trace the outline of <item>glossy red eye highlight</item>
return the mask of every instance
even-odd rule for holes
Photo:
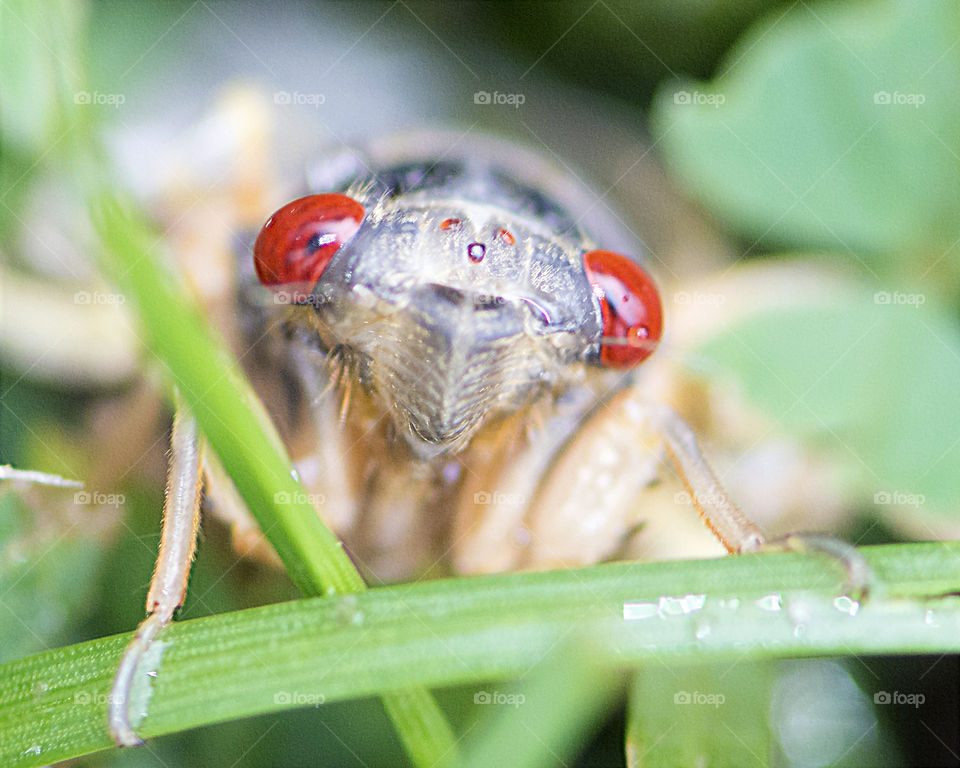
[[[614,368],[630,368],[640,363],[654,351],[662,335],[662,306],[658,290],[647,272],[630,258],[613,252],[599,250],[586,253],[583,258],[586,274],[600,303],[603,325],[603,337],[601,341],[600,361],[603,365]]]
[[[307,301],[322,273],[341,246],[355,234],[365,215],[365,208],[355,200],[342,194],[321,194],[300,198],[282,207],[271,216],[261,230],[254,246],[254,266],[260,282],[291,303],[302,303]]]

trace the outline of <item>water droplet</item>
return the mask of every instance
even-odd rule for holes
[[[787,606],[787,613],[790,619],[795,624],[795,636],[799,636],[796,630],[809,622],[812,618],[812,606],[806,599],[795,598],[788,601]]]
[[[668,596],[662,596],[659,600],[658,610],[664,615],[685,615],[702,609],[706,598],[705,594],[688,594],[680,598]]]
[[[23,756],[37,755],[38,757],[41,753],[41,745],[33,745],[22,753]]]
[[[851,616],[856,616],[860,608],[860,603],[844,595],[834,598],[833,604],[836,609]]]
[[[703,640],[710,636],[712,632],[712,627],[708,622],[702,621],[697,624],[695,632],[695,636],[697,640]]]
[[[799,638],[805,634],[806,630],[804,624],[797,624],[794,626],[793,633],[794,637]]]
[[[659,609],[657,603],[624,603],[623,610],[623,614],[624,620],[644,620],[659,615]]]
[[[927,610],[924,617],[924,624],[931,626],[939,626],[935,619],[934,610]]]
[[[772,612],[779,612],[782,608],[782,599],[781,595],[777,593],[773,593],[758,599],[755,603],[760,609]]]

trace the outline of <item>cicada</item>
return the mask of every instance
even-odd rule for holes
[[[643,263],[642,246],[601,206],[594,190],[535,151],[499,138],[420,133],[383,139],[316,159],[296,197],[264,217],[262,228],[241,237],[233,268],[234,344],[285,441],[319,515],[340,535],[354,560],[369,578],[398,580],[440,565],[457,573],[577,566],[615,557],[637,524],[632,501],[670,465],[708,526],[730,552],[757,551],[764,535],[732,503],[698,447],[694,430],[672,409],[645,396],[643,362],[653,355],[664,333],[664,309],[655,281]],[[127,715],[128,689],[140,657],[183,600],[196,533],[204,468],[213,508],[243,537],[257,537],[255,526],[209,453],[205,464],[191,414],[181,409],[172,432],[172,458],[160,558],[147,601],[148,616],[123,660],[111,701],[111,727],[119,743],[137,743]]]

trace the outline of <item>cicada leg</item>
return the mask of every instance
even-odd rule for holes
[[[504,440],[500,454],[495,451],[477,461],[478,470],[465,480],[458,502],[454,564],[462,572],[487,572],[516,568],[563,568],[589,565],[618,555],[630,535],[646,520],[636,499],[658,480],[668,459],[705,525],[729,553],[747,553],[770,549],[824,553],[845,567],[848,588],[863,595],[871,583],[869,569],[854,547],[832,537],[813,534],[796,534],[769,542],[759,527],[741,512],[704,456],[692,427],[671,408],[642,400],[636,388],[626,388],[599,408],[572,410],[567,423],[548,419],[521,449],[515,440]]]
[[[123,656],[114,680],[110,696],[109,725],[112,737],[121,746],[133,746],[142,743],[131,723],[131,693],[142,662],[159,631],[170,622],[185,598],[190,569],[195,550],[199,523],[202,479],[202,451],[194,416],[183,406],[178,406],[173,425],[171,439],[171,457],[164,510],[159,553],[146,601],[147,618],[139,625]]]

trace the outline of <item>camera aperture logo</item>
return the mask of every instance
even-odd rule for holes
[[[290,705],[296,707],[310,706],[319,707],[325,703],[325,695],[321,693],[317,692],[285,691],[277,691],[274,695],[274,703],[280,705]]]
[[[703,494],[699,493],[691,494],[685,491],[681,491],[674,494],[674,502],[680,505],[717,506],[727,503],[727,497],[721,493],[711,493]]]
[[[721,693],[705,693],[697,691],[690,692],[686,691],[679,691],[674,694],[674,705],[709,705],[718,708],[725,703],[725,696]]]
[[[104,707],[112,703],[113,699],[113,695],[100,692],[92,691],[77,691],[74,696],[74,703],[79,706],[87,706]]]
[[[306,494],[299,492],[291,494],[291,493],[284,491],[274,493],[274,502],[279,505],[302,504],[306,503],[316,508],[322,506],[325,502],[325,496],[322,494]]]
[[[875,105],[896,106],[908,106],[917,109],[925,103],[926,99],[925,94],[919,93],[904,93],[897,91],[892,92],[882,91],[878,91],[874,93],[873,101]]]
[[[474,494],[474,504],[479,505],[498,505],[513,506],[522,505],[526,502],[526,498],[522,494],[480,491]]]
[[[497,691],[490,692],[486,691],[477,691],[474,696],[474,704],[481,705],[508,705],[517,708],[525,703],[525,695],[521,693],[505,693]]]
[[[878,505],[887,505],[910,506],[916,509],[925,504],[925,496],[921,494],[898,491],[884,491],[879,491],[874,494],[874,503]]]
[[[79,91],[74,93],[73,99],[75,104],[82,105],[110,106],[116,109],[125,103],[126,99],[125,94],[119,93],[103,93],[96,91],[92,92],[86,91]]]
[[[115,293],[106,293],[96,292],[80,291],[74,294],[74,303],[78,305],[121,305],[125,303],[126,298],[123,294]]]
[[[917,308],[925,304],[926,300],[925,294],[919,293],[908,293],[897,291],[879,291],[874,294],[874,303],[878,305],[887,305],[910,306]]]
[[[525,95],[522,93],[501,93],[497,91],[492,92],[484,91],[478,91],[473,94],[474,105],[513,106],[516,110],[525,103]]]
[[[905,693],[897,691],[890,692],[886,691],[879,691],[874,694],[874,703],[877,705],[901,705],[912,706],[917,709],[925,703],[925,695],[921,693]]]
[[[723,293],[695,292],[680,291],[674,294],[674,300],[676,304],[685,306],[690,305],[696,306],[721,307],[726,301],[726,297]]]
[[[691,91],[681,90],[674,93],[673,98],[674,105],[686,105],[711,106],[716,109],[723,105],[727,99],[723,93],[707,93],[695,90]]]
[[[274,94],[274,103],[281,106],[295,105],[296,106],[311,106],[317,109],[325,103],[325,95],[321,93],[304,93],[296,91],[292,92],[282,91],[276,91]]]
[[[74,494],[74,503],[79,505],[118,506],[125,504],[125,494],[108,494],[97,491],[79,491]]]

